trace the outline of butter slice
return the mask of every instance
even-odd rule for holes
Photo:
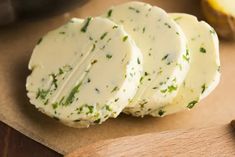
[[[220,70],[219,47],[219,43],[217,35],[213,28],[203,21],[198,21],[196,17],[191,15],[178,13],[169,14],[180,26],[184,32],[187,38],[189,51],[191,52],[191,56],[190,69],[182,86],[180,87],[179,92],[173,102],[169,104],[165,107],[161,108],[154,113],[153,114],[161,113],[161,116],[167,115],[181,111],[186,109],[190,109],[194,107],[198,102],[210,94],[215,88],[218,84],[220,79]]]
[[[37,45],[34,50],[29,63],[29,69],[33,72],[28,76],[26,86],[31,103],[38,109],[44,113],[58,120],[67,125],[74,127],[87,127],[93,124],[99,124],[111,117],[116,117],[136,94],[143,67],[142,55],[136,45],[122,27],[118,26],[110,20],[103,18],[88,18],[85,20],[77,19],[73,19],[66,24],[57,29],[50,32],[38,41]]]
[[[186,39],[181,29],[168,15],[165,11],[157,7],[141,2],[130,2],[112,7],[106,11],[106,13],[102,16],[111,20],[120,25],[122,25],[127,32],[133,38],[143,55],[143,61],[144,71],[140,80],[139,90],[134,98],[125,109],[124,112],[136,116],[142,116],[151,114],[151,112],[171,102],[176,95],[186,75],[189,68],[189,55],[186,49]]]

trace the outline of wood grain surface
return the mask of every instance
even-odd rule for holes
[[[187,129],[181,130],[167,131],[159,133],[152,133],[135,136],[124,137],[110,140],[101,141],[76,150],[73,152],[64,157],[132,157],[130,156],[139,157],[153,157],[151,156],[159,157],[163,156],[186,157],[202,157],[200,156],[209,157],[230,157],[235,156],[235,129],[228,125],[224,125],[222,126],[201,128],[195,129]],[[234,128],[234,121],[233,123],[232,123]]]
[[[0,116],[0,120],[29,137],[63,154],[65,154],[77,148],[85,146],[98,141],[117,138],[127,136],[133,136],[153,132],[159,132],[177,129],[199,128],[208,126],[212,126],[222,124],[226,124],[230,121],[235,118],[235,103],[234,99],[235,93],[234,91],[235,87],[235,42],[221,41],[220,48],[222,77],[219,85],[216,90],[192,110],[182,112],[162,118],[154,118],[150,117],[140,118],[135,118],[130,116],[122,115],[115,119],[110,119],[101,125],[93,126],[87,129],[76,129],[65,126],[37,111],[30,103],[26,95],[25,84],[26,78],[29,73],[27,66],[33,49],[39,38],[49,31],[63,24],[71,18],[76,17],[82,18],[89,16],[98,16],[106,9],[111,6],[116,4],[125,2],[130,0],[80,0],[85,3],[80,3],[65,13],[49,16],[45,18],[41,18],[25,20],[14,25],[0,29]],[[169,12],[181,12],[193,14],[202,19],[200,7],[200,0],[143,0],[149,3],[159,6]]]
[[[29,138],[15,130],[5,124],[1,122],[0,123],[0,157],[63,157],[60,154],[52,150],[33,140]]]

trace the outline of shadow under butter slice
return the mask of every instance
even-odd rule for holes
[[[98,18],[88,18],[85,20],[77,19],[73,19],[66,24],[57,29],[50,32],[38,41],[37,45],[34,50],[29,63],[29,68],[33,72],[28,76],[26,86],[31,103],[37,108],[44,113],[59,120],[65,124],[74,127],[87,127],[92,124],[99,124],[111,117],[116,117],[123,109],[127,105],[129,100],[132,99],[136,92],[142,70],[142,56],[135,44],[124,30],[108,19]]]

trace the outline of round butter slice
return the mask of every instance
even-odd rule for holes
[[[102,123],[110,117],[116,117],[134,96],[137,90],[142,71],[142,55],[134,43],[122,27],[118,26],[110,20],[103,18],[88,18],[85,20],[77,19],[73,19],[63,26],[55,30],[50,32],[40,39],[32,54],[29,64],[29,69],[33,72],[28,76],[26,86],[31,103],[44,113],[59,120],[65,124],[74,127],[87,127],[92,124]]]
[[[148,4],[140,2],[130,2],[112,7],[102,16],[111,20],[120,25],[122,25],[127,32],[132,37],[136,44],[140,49],[143,55],[143,65],[144,71],[140,80],[139,90],[134,98],[125,109],[124,112],[136,116],[142,116],[150,114],[153,111],[171,102],[176,95],[179,87],[182,83],[185,77],[189,67],[189,54],[186,50],[186,39],[181,29],[168,15],[165,11],[157,7],[154,7]]]
[[[189,51],[191,52],[191,56],[190,69],[182,86],[180,87],[179,92],[173,102],[165,107],[159,109],[156,113],[161,111],[162,116],[167,115],[181,111],[186,109],[190,109],[194,107],[199,101],[209,95],[215,88],[218,84],[220,79],[220,69],[219,48],[219,44],[217,35],[213,28],[203,21],[199,22],[196,17],[186,14],[177,13],[169,14],[180,26],[184,32],[187,38]]]

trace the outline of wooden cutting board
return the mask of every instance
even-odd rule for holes
[[[112,5],[128,1],[126,0],[92,0],[78,3],[76,8],[67,13],[40,19],[28,20],[9,27],[0,29],[0,114],[0,120],[28,136],[63,154],[67,153],[77,148],[102,140],[110,139],[119,137],[137,135],[145,133],[187,128],[196,128],[221,124],[226,124],[235,118],[235,77],[235,43],[223,41],[220,45],[222,68],[222,76],[220,84],[212,94],[191,111],[182,112],[162,118],[153,118],[149,117],[143,118],[136,118],[122,115],[115,119],[111,119],[99,126],[93,126],[87,129],[75,129],[65,126],[35,110],[33,106],[29,104],[25,89],[25,82],[26,76],[30,73],[27,69],[27,65],[33,48],[39,38],[48,31],[55,28],[64,23],[70,18],[74,16],[78,17],[95,16],[100,14],[106,8]],[[194,14],[201,18],[200,8],[199,4],[201,0],[146,0],[146,2],[157,5],[170,12],[182,12]]]

